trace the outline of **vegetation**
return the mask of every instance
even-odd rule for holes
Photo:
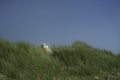
[[[77,41],[70,46],[53,46],[52,49],[52,54],[50,54],[43,49],[39,46],[36,46],[26,42],[12,42],[1,39],[0,40],[0,80],[120,80],[120,55],[117,56],[112,54],[112,52],[105,50],[101,50],[93,47],[83,42]]]

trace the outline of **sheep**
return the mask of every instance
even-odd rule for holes
[[[48,45],[44,43],[45,44],[43,44],[40,46],[46,50],[46,52],[52,52],[49,48],[49,46]]]

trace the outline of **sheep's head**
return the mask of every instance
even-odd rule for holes
[[[47,52],[51,52],[51,50],[50,50],[48,45],[44,43],[43,45],[42,43],[42,48],[44,48]]]

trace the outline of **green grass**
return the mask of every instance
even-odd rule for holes
[[[102,80],[120,80],[120,56],[113,55],[113,53],[109,51],[105,50],[101,50],[93,47],[83,42],[77,41],[70,46],[53,46],[52,49],[52,54],[51,54],[47,52],[39,46],[36,46],[26,42],[12,42],[1,39],[0,40],[0,80],[97,80],[95,79]]]

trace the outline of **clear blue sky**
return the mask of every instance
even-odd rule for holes
[[[116,53],[120,52],[120,0],[0,0],[0,38],[1,38],[13,41],[27,41],[33,44],[35,44],[39,45],[44,42],[50,44],[48,45],[57,44],[55,45],[64,44],[72,44],[74,41],[79,40],[86,42],[91,45],[98,48],[111,50],[112,52]]]

